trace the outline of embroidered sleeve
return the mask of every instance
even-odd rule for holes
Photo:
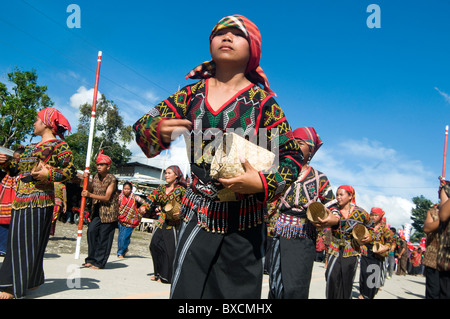
[[[159,187],[152,191],[154,192],[150,193],[146,199],[146,201],[149,206],[149,207],[153,207],[159,205],[160,197],[161,193],[162,195],[165,190],[165,186],[161,185]]]
[[[261,178],[265,189],[265,195],[264,202],[270,202],[279,198],[282,193],[296,180],[301,168],[301,163],[303,159],[302,153],[298,145],[293,138],[291,127],[287,121],[284,113],[272,97],[267,100],[262,111],[263,120],[262,125],[267,131],[268,141],[268,145],[272,145],[272,151],[274,151],[278,159],[278,165],[274,165],[270,170],[259,172]],[[275,150],[272,144],[276,144]],[[274,142],[278,139],[278,144]]]
[[[318,172],[319,176],[320,176],[319,181],[319,198],[320,200],[325,206],[327,208],[332,212],[332,214],[339,217],[340,216],[340,212],[339,210],[337,201],[333,192],[327,176],[320,172]]]
[[[170,143],[164,143],[160,137],[160,125],[163,120],[168,119],[180,119],[185,118],[187,108],[191,99],[192,93],[192,88],[197,86],[186,86],[157,105],[137,121],[133,126],[134,132],[135,130],[136,141],[146,156],[150,158],[158,155],[162,151],[170,147]]]
[[[150,205],[141,197],[137,195],[134,195],[134,197],[135,201],[141,205],[143,205],[146,209],[150,209]]]
[[[57,157],[48,164],[50,165],[48,179],[51,182],[65,182],[70,180],[74,178],[76,174],[76,169],[73,162],[73,155],[70,149],[68,144],[65,142],[60,142],[55,148],[53,153]]]

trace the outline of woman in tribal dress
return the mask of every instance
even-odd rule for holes
[[[303,127],[294,130],[293,134],[304,156],[301,172],[295,182],[290,186],[281,199],[278,206],[279,210],[279,216],[275,224],[270,263],[269,282],[270,287],[269,298],[284,299],[307,299],[309,295],[309,290],[313,266],[316,254],[316,243],[317,233],[316,226],[329,227],[336,224],[339,220],[339,212],[336,201],[327,176],[309,165],[312,158],[323,143],[313,127]],[[319,200],[324,204],[329,213],[328,217],[319,224],[315,225],[308,221],[306,217],[307,206]]]
[[[133,186],[132,183],[127,181],[123,185],[121,194],[119,196],[119,217],[118,226],[119,230],[118,239],[118,247],[117,254],[118,258],[124,258],[128,250],[133,230],[139,225],[142,217],[145,213],[147,208],[149,207],[145,200],[139,196],[132,193]],[[138,204],[141,205],[138,209]]]
[[[155,281],[160,281],[166,283],[171,283],[172,277],[174,259],[180,221],[179,211],[169,215],[164,209],[167,204],[176,202],[180,204],[185,193],[187,185],[186,181],[181,170],[178,166],[174,165],[166,168],[164,176],[167,184],[161,185],[147,197],[147,202],[151,207],[160,206],[159,211],[155,229],[153,233],[150,245],[150,250],[152,257],[154,269],[154,275],[151,279]]]
[[[44,283],[43,261],[45,249],[48,242],[53,215],[54,201],[54,182],[65,182],[72,179],[77,174],[72,159],[72,154],[67,143],[55,137],[57,134],[62,140],[64,131],[70,130],[70,125],[66,118],[57,110],[53,108],[47,108],[38,112],[37,119],[34,125],[34,134],[41,136],[40,142],[27,146],[17,162],[9,161],[5,154],[0,154],[0,164],[3,169],[7,169],[19,176],[15,198],[12,204],[12,213],[10,229],[8,240],[8,249],[0,271],[0,298],[22,298],[26,293],[27,289],[35,288]]]
[[[365,245],[361,246],[360,273],[360,278],[359,282],[360,288],[360,294],[359,299],[373,299],[381,286],[383,285],[384,273],[383,263],[385,258],[382,253],[388,252],[394,243],[394,236],[386,224],[383,220],[385,213],[381,208],[373,207],[371,210],[370,216],[373,222],[373,237],[371,242]],[[378,243],[382,244],[382,248],[375,253],[373,249],[375,243]]]
[[[11,176],[8,170],[1,181],[0,186],[0,257],[5,255],[6,253],[8,236],[11,218],[11,212],[13,199],[14,199],[16,190],[17,176]],[[24,148],[20,146],[13,154],[13,159],[18,160],[23,152]]]
[[[368,213],[362,208],[356,205],[354,188],[348,185],[341,185],[337,191],[336,196],[339,206],[340,219],[338,224],[332,227],[332,241],[329,248],[329,256],[325,273],[326,279],[326,299],[350,299],[352,296],[352,286],[358,263],[358,256],[360,253],[360,248],[355,242],[352,235],[353,228],[360,223],[368,229],[369,234],[365,236],[362,242],[363,244],[371,242],[372,236],[372,222]]]

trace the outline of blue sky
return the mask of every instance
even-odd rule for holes
[[[103,53],[99,90],[117,104],[127,124],[131,124],[152,107],[182,86],[192,83],[183,76],[198,64],[209,59],[208,36],[215,23],[224,16],[238,13],[246,16],[258,26],[262,35],[262,66],[292,127],[314,126],[325,143],[310,164],[327,174],[334,189],[343,184],[355,186],[358,204],[367,210],[374,206],[381,207],[386,211],[388,222],[398,227],[408,221],[413,196],[423,195],[436,203],[437,197],[438,177],[442,172],[445,126],[449,124],[450,92],[450,18],[450,2],[443,0],[417,1],[349,1],[324,0],[318,1],[194,1],[90,1],[18,0],[2,1],[0,13],[0,81],[6,84],[6,74],[16,66],[23,70],[37,69],[39,84],[48,86],[48,94],[76,128],[79,103],[92,102],[97,54],[100,49]],[[148,162],[134,143],[130,145],[135,159],[157,165],[184,164],[179,161],[183,154],[183,144],[177,142],[165,161],[160,157]],[[68,28],[67,18],[72,14],[66,10],[71,3],[80,7],[81,28]],[[371,3],[379,5],[381,28],[369,28],[366,20],[373,13],[366,10]]]

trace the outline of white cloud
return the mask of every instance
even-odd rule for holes
[[[435,90],[437,90],[440,95],[443,96],[447,103],[450,103],[450,95],[449,95],[446,93],[441,91],[436,87],[435,86]]]
[[[407,223],[411,223],[410,214],[413,207],[412,197],[423,195],[433,201],[437,201],[437,189],[429,185],[436,179],[432,172],[428,171],[420,161],[407,158],[393,149],[385,147],[379,142],[363,139],[361,140],[350,140],[332,147],[322,147],[315,156],[311,163],[312,166],[326,174],[335,192],[339,186],[345,184],[353,186],[356,192],[356,204],[368,211],[373,207],[381,207],[386,213],[387,222],[393,226],[398,227]]]
[[[86,87],[82,86],[78,88],[77,93],[73,94],[70,98],[70,106],[78,110],[81,105],[86,103],[93,104],[94,88],[88,89]],[[99,91],[97,94],[97,101],[99,101],[101,94]]]

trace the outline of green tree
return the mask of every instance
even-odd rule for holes
[[[34,123],[36,119],[37,112],[42,109],[53,105],[54,104],[46,93],[48,86],[41,86],[37,85],[37,80],[38,76],[35,70],[29,71],[22,71],[16,67],[13,72],[7,74],[8,81],[14,84],[12,92],[8,92],[7,86],[0,82],[0,145],[7,147],[14,146],[25,140],[27,136],[33,135],[34,131]]]
[[[104,93],[96,105],[96,119],[94,133],[91,163],[90,161],[91,174],[94,174],[96,170],[95,160],[98,153],[102,148],[106,155],[110,156],[112,160],[111,171],[114,174],[117,170],[117,166],[127,163],[130,159],[132,154],[126,144],[132,141],[134,137],[132,127],[124,125],[123,119],[119,112],[117,105],[112,101],[106,99]],[[92,104],[86,103],[80,106],[80,117],[77,132],[67,137],[66,140],[74,154],[74,162],[78,169],[84,169],[85,165],[89,136],[89,132],[92,108]]]
[[[427,199],[422,195],[412,198],[412,200],[416,207],[411,210],[411,219],[413,220],[412,227],[415,231],[412,234],[410,241],[413,242],[420,242],[420,239],[425,236],[423,229],[424,223],[426,216],[428,210],[434,205],[433,202]]]

